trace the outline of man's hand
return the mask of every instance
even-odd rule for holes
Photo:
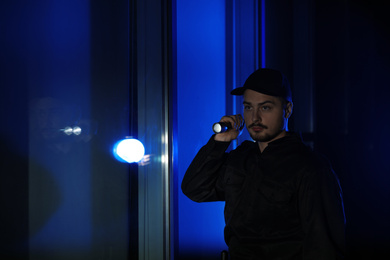
[[[221,133],[215,135],[214,140],[219,141],[225,142],[229,142],[235,139],[240,135],[242,130],[244,127],[245,123],[241,115],[237,114],[238,115],[225,116],[221,118],[220,122],[230,123],[232,127],[233,128],[228,129],[228,131]]]

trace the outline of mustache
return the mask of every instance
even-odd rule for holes
[[[256,126],[261,127],[265,129],[266,129],[268,128],[264,125],[259,123],[253,123],[249,125],[248,128],[255,127]]]

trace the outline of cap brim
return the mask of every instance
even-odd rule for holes
[[[233,89],[230,93],[230,94],[235,95],[243,95],[246,89],[247,88],[241,87],[237,87],[239,88]]]

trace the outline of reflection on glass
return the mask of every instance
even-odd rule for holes
[[[73,104],[69,104],[56,98],[48,97],[43,97],[32,100],[30,104],[30,131],[35,142],[43,144],[47,148],[54,152],[68,153],[78,142],[89,142],[96,133],[97,129],[97,124],[88,118],[82,118],[82,115],[80,107]]]
[[[59,130],[64,132],[64,134],[69,135],[71,135],[73,133],[73,129],[70,127],[68,126],[63,129],[61,129]]]
[[[134,163],[139,162],[143,159],[145,154],[145,150],[144,146],[139,140],[132,138],[127,138],[117,142],[114,146],[113,153],[114,151],[114,156],[120,161],[130,163]]]
[[[82,131],[82,129],[78,126],[74,126],[72,130],[72,133],[76,135],[80,135]]]
[[[92,196],[92,188],[91,183],[92,177],[89,160],[91,140],[96,136],[97,130],[96,124],[89,118],[83,117],[83,111],[80,106],[52,97],[40,97],[30,101],[29,119],[30,123],[30,140],[29,209],[30,246],[31,254],[31,259],[55,258],[67,251],[69,255],[67,259],[74,258],[78,253],[72,248],[82,248],[83,252],[88,252],[92,241],[92,236],[94,228],[91,221],[93,212],[91,206]],[[57,248],[50,253],[51,248]]]

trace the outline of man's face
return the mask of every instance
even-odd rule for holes
[[[287,120],[291,112],[291,103],[287,103],[287,107],[283,106],[281,98],[267,95],[249,89],[244,92],[244,120],[249,133],[253,140],[260,142],[269,142],[282,137],[285,136],[287,128]]]

